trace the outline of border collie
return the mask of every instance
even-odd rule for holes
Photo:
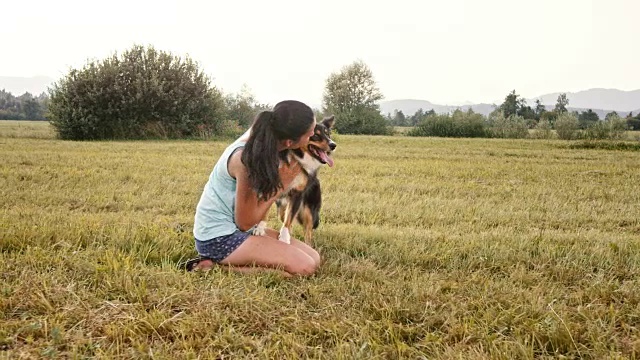
[[[287,190],[276,202],[277,210],[280,220],[283,224],[280,231],[279,240],[289,244],[292,225],[295,219],[304,227],[304,240],[306,244],[312,245],[312,231],[318,227],[320,221],[321,195],[320,183],[317,176],[320,168],[324,165],[333,166],[334,162],[331,156],[337,145],[330,137],[335,120],[335,116],[330,116],[317,123],[313,134],[310,138],[307,146],[297,149],[293,149],[282,153],[282,159],[288,163],[296,161],[300,164],[302,171],[292,182]],[[253,235],[265,235],[266,219],[262,220],[253,231]]]

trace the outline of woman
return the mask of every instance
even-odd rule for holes
[[[278,240],[278,232],[272,229],[266,229],[266,236],[251,235],[252,228],[262,220],[274,202],[301,170],[296,162],[288,165],[281,160],[280,153],[288,149],[295,149],[307,144],[315,128],[314,114],[310,107],[298,101],[288,100],[276,104],[272,111],[262,111],[256,118],[250,130],[226,148],[213,169],[197,206],[193,231],[197,250],[200,257],[187,262],[187,270],[208,270],[216,264],[231,266],[234,271],[247,272],[274,269],[286,276],[314,274],[320,263],[320,256],[313,248],[296,239],[291,239],[291,245]]]

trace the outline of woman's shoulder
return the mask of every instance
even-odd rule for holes
[[[229,158],[227,165],[229,175],[235,179],[240,171],[245,171],[245,167],[241,160],[243,149],[244,148],[240,147],[233,152]]]
[[[246,143],[250,135],[251,128],[249,128],[243,135],[238,138],[227,148],[232,151],[228,158],[227,163],[227,170],[230,176],[236,179],[239,171],[247,171],[241,159],[243,150]]]

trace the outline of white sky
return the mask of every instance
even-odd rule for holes
[[[326,77],[358,59],[363,60],[371,69],[386,100],[408,98],[429,100],[435,103],[492,102],[502,99],[512,89],[526,98],[559,91],[577,91],[597,87],[631,90],[640,88],[640,0],[399,0],[379,2],[352,0],[297,1],[293,0],[231,1],[162,0],[148,1],[11,0],[2,4],[2,31],[0,51],[0,76],[48,76],[57,80],[72,68],[80,68],[90,59],[102,59],[115,51],[122,52],[136,43],[192,57],[220,88],[227,92],[237,92],[245,82],[260,101],[273,104],[286,98],[298,99],[313,105],[320,105]]]

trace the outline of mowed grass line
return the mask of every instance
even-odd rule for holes
[[[0,120],[0,138],[22,138],[45,139],[52,139],[56,136],[54,127],[47,121],[34,121],[12,120]]]
[[[336,167],[322,170],[323,197],[322,223],[314,237],[325,262],[315,278],[287,280],[270,274],[243,276],[217,269],[202,275],[177,270],[178,262],[194,255],[191,233],[194,209],[209,172],[227,142],[183,141],[78,142],[6,137],[0,125],[0,267],[0,357],[127,358],[427,358],[432,359],[637,358],[640,351],[638,292],[640,268],[640,170],[638,152],[567,148],[569,143],[556,141],[337,136]],[[271,226],[280,226],[272,210]]]

